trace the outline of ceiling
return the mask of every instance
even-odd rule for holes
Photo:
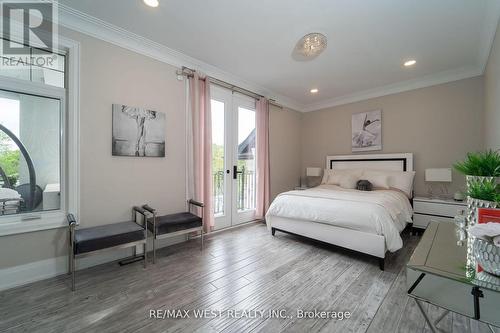
[[[63,8],[70,7],[79,11],[81,16],[97,18],[174,50],[220,70],[257,87],[263,87],[270,96],[288,101],[290,105],[302,111],[308,111],[358,100],[479,75],[483,72],[495,33],[500,11],[499,0],[372,0],[368,1],[338,0],[249,0],[245,1],[225,0],[161,0],[158,8],[146,7],[141,0],[59,0]],[[307,62],[293,60],[292,52],[298,40],[308,32],[320,32],[328,36],[328,47],[318,58]],[[417,65],[407,69],[401,64],[407,59],[416,59]],[[311,88],[318,88],[320,93],[313,95],[309,92]]]

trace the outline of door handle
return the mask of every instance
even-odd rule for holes
[[[233,165],[233,179],[237,180],[235,179],[237,179],[237,175],[238,173],[241,174],[242,172],[243,171],[238,171],[236,164],[234,167]]]

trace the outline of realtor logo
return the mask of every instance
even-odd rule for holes
[[[48,3],[21,1],[1,1],[2,19],[2,26],[5,39],[3,41],[2,50],[3,54],[9,55],[30,54],[30,48],[24,45],[32,45],[45,52],[52,52],[55,46],[54,39],[54,7],[53,3]],[[20,43],[13,43],[6,39],[14,39],[14,34]]]
[[[10,0],[11,1],[0,0],[0,17],[3,34],[0,46],[0,53],[2,57],[0,67],[7,67],[11,69],[20,69],[34,65],[49,68],[55,67],[56,57],[51,54],[57,52],[57,2]]]

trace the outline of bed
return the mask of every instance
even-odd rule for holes
[[[412,209],[411,202],[413,182],[413,155],[409,153],[399,154],[349,155],[327,157],[325,173],[338,174],[359,170],[360,179],[373,173],[382,174],[403,174],[411,181],[410,188],[406,185],[406,192],[390,187],[367,192],[326,183],[310,189],[286,192],[277,196],[271,205],[266,215],[266,223],[273,236],[279,231],[295,234],[371,255],[379,259],[380,269],[384,269],[386,251],[394,252],[400,249],[403,245],[400,233],[404,230],[408,223],[412,223]]]

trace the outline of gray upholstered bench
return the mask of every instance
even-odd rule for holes
[[[187,234],[200,231],[201,235],[201,249],[203,249],[203,226],[204,204],[193,200],[188,201],[189,208],[188,212],[179,213],[161,216],[157,216],[156,210],[147,205],[141,207],[150,212],[153,216],[147,220],[147,225],[149,230],[153,235],[153,263],[156,263],[156,240]],[[201,208],[201,216],[192,213],[191,211],[192,205]]]
[[[116,223],[80,229],[76,229],[76,220],[73,214],[69,214],[67,218],[69,226],[69,272],[72,276],[72,290],[75,291],[75,281],[76,259],[93,254],[98,254],[106,250],[131,247],[134,247],[134,258],[136,255],[135,250],[135,246],[143,244],[143,253],[144,267],[146,267],[147,257],[147,246],[146,211],[139,207],[133,207],[133,221]],[[137,222],[137,214],[142,214],[142,225]]]

